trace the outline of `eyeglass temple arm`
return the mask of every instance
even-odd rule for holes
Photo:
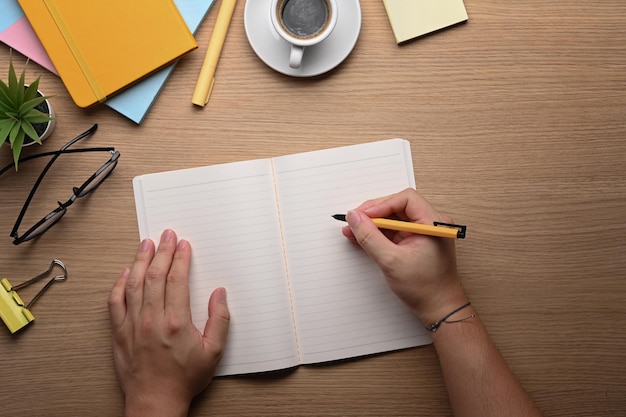
[[[18,161],[18,163],[22,163],[30,160],[46,156],[61,154],[66,153],[83,152],[88,150],[86,149],[93,149],[91,148],[83,148],[68,150],[66,149],[71,145],[81,139],[89,135],[97,130],[97,124],[95,124],[86,131],[82,133],[72,140],[64,145],[61,149],[54,151],[50,151],[36,154],[21,158]],[[15,166],[15,162],[13,162],[0,169],[0,176],[4,173],[9,169]],[[93,148],[95,150],[98,149],[105,149],[103,148]]]
[[[61,150],[51,151],[40,153],[19,159],[20,165],[21,163],[47,156],[67,154],[88,152],[105,151],[111,151],[115,149],[114,147],[93,147],[89,148],[81,148]],[[15,166],[15,163],[12,163],[0,169],[0,175],[4,174],[6,171]]]
[[[45,175],[57,158],[70,146],[79,140],[88,136],[97,130],[97,124],[94,124],[91,128],[74,138],[61,148],[52,158],[44,168],[36,181],[23,206],[11,232],[10,237],[17,238],[17,230],[19,227],[34,195]]]

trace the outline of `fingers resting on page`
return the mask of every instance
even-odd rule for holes
[[[113,334],[113,352],[116,371],[125,396],[127,409],[135,407],[146,407],[148,402],[164,411],[168,410],[173,415],[187,409],[193,397],[203,390],[209,384],[224,350],[230,317],[224,288],[215,289],[208,302],[209,318],[202,333],[192,324],[188,280],[192,246],[185,240],[178,240],[174,231],[166,230],[162,234],[158,247],[149,239],[142,241],[138,249],[132,266],[124,270],[116,281],[109,299],[109,308]]]

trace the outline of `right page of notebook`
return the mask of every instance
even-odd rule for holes
[[[302,363],[316,363],[406,348],[431,343],[430,337],[415,316],[389,289],[380,270],[359,246],[348,241],[340,231],[345,224],[330,217],[356,207],[366,200],[394,193],[415,185],[410,147],[407,141],[399,139],[383,141],[281,157],[273,159],[287,262],[300,354]]]

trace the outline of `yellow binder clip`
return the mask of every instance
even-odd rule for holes
[[[12,286],[6,277],[0,280],[0,315],[3,321],[12,333],[16,332],[34,321],[34,317],[29,309],[40,296],[56,281],[63,281],[67,279],[67,270],[64,264],[59,260],[56,259],[51,262],[49,269],[33,278],[16,286]],[[61,268],[63,274],[52,277],[46,284],[33,298],[26,306],[16,291],[38,281],[43,278],[50,275],[55,266]]]

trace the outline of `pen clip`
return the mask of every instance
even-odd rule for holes
[[[447,227],[454,228],[458,229],[457,236],[457,238],[462,239],[464,239],[466,235],[466,226],[453,224],[449,223],[439,222],[435,221],[433,224],[435,225],[433,226],[442,226]]]

